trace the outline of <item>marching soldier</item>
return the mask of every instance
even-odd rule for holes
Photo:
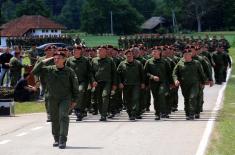
[[[124,97],[126,101],[127,111],[130,120],[134,120],[139,118],[139,111],[140,106],[139,101],[140,93],[140,89],[144,89],[145,86],[144,81],[144,75],[142,63],[137,60],[134,59],[133,51],[132,49],[125,51],[126,59],[127,60],[122,61],[118,67],[117,71],[119,75],[119,86],[122,90],[123,88]]]
[[[34,68],[32,72],[32,73],[36,75],[40,75],[42,72],[46,72],[47,83],[47,87],[49,92],[49,102],[50,110],[52,125],[52,133],[54,137],[55,142],[53,144],[54,147],[60,146],[58,147],[63,150],[66,146],[68,132],[69,124],[69,112],[70,108],[74,108],[77,102],[78,98],[78,80],[76,75],[74,71],[70,68],[66,66],[65,65],[66,57],[65,59],[65,54],[63,51],[63,49],[59,48],[55,54],[54,52],[54,57],[46,59],[38,63]],[[47,66],[43,65],[52,59],[54,59],[54,61],[55,65],[49,66]]]
[[[197,103],[197,98],[199,94],[199,89],[200,85],[202,86],[206,81],[205,73],[204,72],[202,68],[200,63],[197,61],[192,59],[192,54],[191,50],[187,49],[184,52],[183,59],[179,61],[177,65],[175,67],[172,74],[174,82],[176,86],[181,86],[183,97],[184,95],[184,102],[185,106],[186,118],[188,120],[193,120],[194,118],[196,105]]]
[[[161,55],[162,49],[157,47],[154,47],[152,50],[152,54],[153,58],[149,59],[146,63],[144,68],[147,75],[147,77],[149,80],[150,87],[153,97],[154,101],[154,105],[155,113],[156,116],[155,120],[160,120],[161,116],[163,118],[169,118],[167,111],[166,98],[167,91],[166,88],[167,79],[170,75],[170,70],[168,65],[166,61],[161,58]]]
[[[86,92],[88,88],[88,85],[91,80],[91,68],[89,60],[83,56],[83,53],[84,49],[80,46],[75,46],[74,49],[73,53],[73,57],[71,57],[67,60],[66,65],[74,70],[78,78],[79,86],[78,88],[79,92],[78,97],[78,103],[76,107],[75,108],[75,113],[77,117],[77,120],[75,121],[82,121],[83,118],[86,114],[85,108],[87,108],[86,96]]]
[[[92,87],[95,87],[98,104],[98,108],[101,115],[100,121],[106,121],[107,119],[107,115],[109,104],[109,102],[111,91],[115,91],[116,89],[117,79],[116,72],[116,68],[115,64],[112,59],[107,57],[107,50],[108,50],[106,46],[102,46],[98,48],[98,57],[92,59],[91,68],[92,66]]]

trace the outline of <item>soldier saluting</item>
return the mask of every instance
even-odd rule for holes
[[[78,80],[76,75],[74,71],[70,68],[64,65],[66,60],[64,50],[61,48],[59,48],[52,58],[48,58],[38,63],[34,68],[32,72],[36,75],[40,75],[41,73],[45,73],[46,78],[48,81],[47,86],[49,93],[49,97],[48,95],[49,101],[50,110],[52,125],[52,132],[55,141],[53,145],[54,147],[59,146],[60,149],[64,149],[66,146],[69,124],[69,109],[74,107],[76,105],[78,98]],[[55,65],[47,66],[43,65],[52,59],[54,59]]]

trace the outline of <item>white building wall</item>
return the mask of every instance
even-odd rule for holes
[[[35,32],[32,33],[33,36],[51,36],[49,35],[53,36],[57,35],[55,36],[60,36],[61,34],[61,30],[56,29],[58,30],[52,29],[35,29]]]
[[[0,47],[6,47],[7,46],[6,39],[7,41],[7,37],[1,37],[1,42]]]

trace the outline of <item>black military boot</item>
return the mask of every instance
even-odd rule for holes
[[[65,149],[66,147],[66,142],[60,142],[59,145],[60,150],[61,149]]]
[[[155,120],[160,120],[160,116],[158,115],[156,115]]]
[[[130,116],[129,119],[129,120],[134,121],[135,121],[135,117],[134,116]]]
[[[108,116],[108,118],[112,118],[116,116],[115,115],[114,113],[110,113]]]
[[[82,117],[82,113],[78,108],[77,110],[76,108],[75,113],[77,117],[76,121],[82,121],[83,115]]]
[[[100,120],[98,121],[107,121],[106,117],[105,116],[101,116]]]
[[[66,147],[66,142],[67,138],[65,137],[60,137],[59,140],[59,149],[65,149]]]
[[[53,147],[58,147],[59,146],[59,142],[57,141],[56,140],[53,144]]]
[[[200,114],[195,114],[195,119],[200,119]]]

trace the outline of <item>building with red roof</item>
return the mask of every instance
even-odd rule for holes
[[[49,36],[60,36],[61,34],[61,30],[65,29],[66,27],[51,20],[45,17],[38,15],[32,15],[28,16],[24,15],[24,16],[17,18],[8,22],[9,23],[3,24],[0,28],[0,35],[1,39],[0,46],[6,46],[6,42],[7,38],[22,37],[34,37],[38,36],[42,37]]]

